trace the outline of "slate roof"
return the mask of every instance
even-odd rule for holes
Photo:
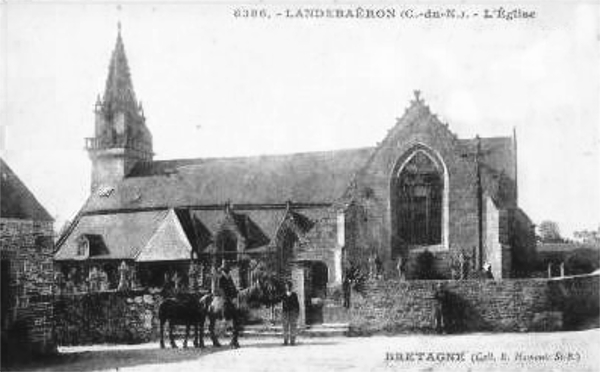
[[[251,250],[261,246],[265,246],[269,244],[274,236],[285,215],[285,209],[270,209],[266,210],[248,210],[234,211],[238,225],[238,231],[248,241],[249,245],[247,249]],[[210,243],[214,243],[215,237],[227,217],[223,210],[192,210],[191,213],[194,218],[202,222],[203,226],[205,226],[210,234]],[[203,246],[199,250],[206,252],[207,246]]]
[[[57,260],[73,258],[72,239],[83,234],[101,234],[104,238],[111,258],[136,258],[146,246],[148,250],[139,258],[151,261],[174,259],[189,255],[188,245],[201,252],[214,251],[215,236],[227,219],[227,212],[222,207],[232,201],[234,211],[231,215],[235,228],[249,242],[248,251],[261,250],[273,243],[277,232],[288,211],[281,205],[291,200],[294,204],[332,204],[344,195],[354,175],[367,161],[374,151],[373,147],[367,148],[321,152],[234,158],[216,158],[158,161],[138,164],[127,178],[112,185],[103,185],[92,194],[82,209],[79,219],[69,236],[59,242],[59,250],[56,255]],[[513,201],[510,183],[515,184],[515,153],[511,137],[481,138],[483,185],[501,207]],[[294,209],[292,215],[301,230],[308,230],[323,217],[320,209]],[[152,238],[169,212],[174,209],[178,223],[163,228],[165,234]],[[473,154],[476,150],[476,140],[459,140],[459,152]],[[167,247],[174,245],[181,245],[174,251]],[[153,239],[160,243],[147,245]],[[503,190],[509,190],[509,195],[502,195]],[[508,185],[498,186],[508,179]],[[257,209],[256,205],[271,206]],[[185,236],[180,234],[179,227]]]
[[[225,204],[229,199],[236,204],[280,204],[290,200],[296,203],[330,203],[342,196],[354,174],[367,160],[374,148],[360,149],[237,158],[215,158],[163,161],[139,164],[126,179],[114,185],[103,185],[102,190],[113,188],[111,193],[94,193],[84,207],[83,212],[129,208],[172,207]]]
[[[101,235],[108,250],[107,254],[93,257],[97,259],[134,259],[147,244],[167,214],[167,210],[160,211],[144,211],[132,213],[123,213],[88,215],[80,216],[66,239],[60,243],[60,247],[55,254],[56,261],[77,259],[77,239],[83,235]]]
[[[5,218],[9,218],[42,221],[53,221],[53,219],[43,206],[42,206],[31,192],[5,162],[0,157],[0,217]]]
[[[184,230],[177,215],[174,210],[170,210],[146,245],[135,257],[136,261],[141,262],[171,261],[182,260],[189,260],[193,249],[187,233]]]
[[[111,57],[107,79],[103,99],[105,110],[110,113],[114,108],[130,109],[133,113],[137,113],[137,101],[133,87],[130,71],[120,30],[119,31],[116,44]]]
[[[236,204],[282,204],[289,200],[295,203],[332,203],[342,197],[354,175],[366,162],[376,148],[368,148],[307,153],[230,158],[211,158],[157,161],[138,164],[127,178],[113,185],[103,185],[100,192],[92,194],[81,212],[118,209],[167,208],[190,206],[222,205],[230,201]],[[511,136],[510,137],[481,138],[482,164],[491,178],[498,178],[501,173],[512,181],[516,180],[515,154]],[[459,140],[459,152],[474,153],[476,149],[476,139]]]
[[[108,250],[101,235],[93,234],[82,234],[80,238],[86,238],[89,244],[89,258],[98,257],[102,257],[108,255]]]

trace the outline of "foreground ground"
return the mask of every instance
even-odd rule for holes
[[[61,355],[42,364],[32,364],[19,368],[23,370],[50,371],[90,371],[94,370],[127,371],[305,371],[383,371],[406,370],[429,371],[467,370],[474,371],[600,371],[600,329],[579,332],[446,335],[420,335],[380,336],[361,338],[348,338],[342,337],[301,339],[300,344],[294,347],[283,347],[279,339],[270,338],[252,339],[242,339],[242,348],[236,350],[225,347],[218,349],[210,347],[201,351],[194,349],[158,349],[156,343],[137,345],[101,345],[82,347],[61,348]]]

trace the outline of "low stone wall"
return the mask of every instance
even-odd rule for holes
[[[477,280],[449,281],[403,281],[385,280],[368,282],[365,296],[353,292],[349,314],[350,332],[356,335],[379,333],[420,333],[433,332],[434,295],[437,284],[442,283],[446,292],[445,316],[448,332],[483,331],[549,331],[598,327],[599,301],[599,274],[555,279]],[[110,292],[55,296],[54,305],[54,333],[58,345],[77,345],[99,343],[138,343],[158,340],[159,334],[158,308],[162,298],[161,294],[144,291],[133,291],[128,293]],[[272,313],[268,308],[252,309],[249,313],[248,322],[253,324],[272,321],[278,323],[282,306],[276,305]],[[338,311],[324,316],[330,322],[345,322],[346,311],[342,308],[344,317],[336,318]],[[224,332],[224,323],[220,323],[218,332]]]
[[[163,298],[159,294],[143,291],[127,292],[103,292],[84,294],[77,294],[56,296],[54,306],[54,325],[56,340],[59,345],[78,345],[98,343],[138,343],[157,339],[159,335],[158,307]]]
[[[582,275],[560,278],[553,278],[548,280],[548,286],[553,308],[560,310],[563,314],[564,328],[569,330],[580,329],[584,329],[592,327],[600,327],[599,317],[600,315],[600,275],[596,274]]]
[[[138,343],[156,341],[160,338],[160,325],[158,315],[158,310],[163,297],[159,292],[144,290],[121,292],[112,291],[81,294],[66,294],[54,297],[54,332],[57,345],[78,345],[108,343]],[[262,307],[258,309],[251,309],[247,311],[243,311],[245,322],[249,324],[255,324],[269,321],[272,315],[270,309]],[[218,335],[223,337],[228,325],[224,322],[218,322],[216,329]],[[276,305],[273,313],[275,322],[279,321],[281,310],[281,305]],[[180,339],[184,331],[184,327],[177,327],[175,331],[176,336]],[[208,326],[208,320],[205,325],[206,330]],[[205,341],[209,340],[205,333]],[[164,336],[167,337],[167,329]]]
[[[434,294],[437,285],[441,283],[446,291],[446,302],[444,306],[444,315],[446,322],[446,330],[450,332],[481,331],[552,331],[570,328],[575,321],[569,319],[588,319],[598,314],[598,275],[592,276],[565,278],[559,280],[537,279],[520,279],[496,281],[489,280],[437,281],[400,281],[390,280],[369,282],[364,295],[353,292],[350,327],[351,334],[430,332],[434,331]],[[568,314],[574,307],[583,308],[576,315]],[[563,314],[566,321],[563,328]]]

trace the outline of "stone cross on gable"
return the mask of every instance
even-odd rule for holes
[[[421,91],[419,90],[414,90],[414,94],[416,102],[422,102],[421,95]]]

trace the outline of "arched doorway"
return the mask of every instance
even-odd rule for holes
[[[237,239],[236,235],[232,232],[228,230],[223,230],[216,236],[216,243],[217,251],[221,257],[219,258],[222,260],[231,260],[236,258],[235,256],[238,250],[237,247]]]
[[[307,261],[306,264],[305,290],[306,306],[306,324],[319,324],[323,323],[323,308],[325,299],[327,296],[327,292],[328,276],[329,274],[327,265],[321,261]]]
[[[393,256],[397,256],[415,247],[443,245],[445,241],[445,222],[447,218],[447,172],[443,163],[440,158],[426,148],[422,148],[419,146],[402,157],[393,175],[391,186],[391,201],[393,248]]]

